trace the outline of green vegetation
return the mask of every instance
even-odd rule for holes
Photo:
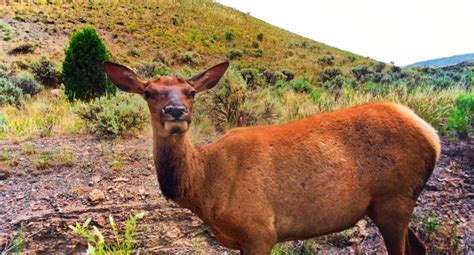
[[[43,90],[43,86],[37,81],[36,80],[31,73],[27,72],[21,72],[15,77],[14,81],[14,85],[22,90],[23,95],[28,95],[33,96],[37,94]]]
[[[34,44],[26,42],[27,43],[22,43],[11,48],[8,52],[8,54],[14,55],[19,54],[26,54],[31,53],[35,50],[36,46]]]
[[[87,100],[107,94],[112,95],[116,93],[116,88],[106,77],[101,65],[103,61],[110,60],[110,56],[105,45],[102,41],[97,33],[93,28],[86,27],[81,30],[73,32],[69,44],[65,50],[65,59],[62,68],[62,75],[65,87],[65,93],[69,100],[78,99]]]
[[[20,254],[24,247],[25,237],[25,227],[24,223],[22,223],[19,230],[18,231],[13,240],[11,246],[12,244],[11,249],[15,254]]]
[[[457,131],[462,135],[466,135],[470,131],[474,131],[474,93],[470,93],[472,94],[460,95],[456,98],[456,107],[453,111],[449,117],[448,122],[448,128],[453,129]]]
[[[6,78],[0,77],[0,105],[12,104],[13,105],[18,105],[20,104],[20,100],[23,96],[22,90],[18,87],[14,85],[11,81]]]
[[[54,63],[49,60],[45,57],[43,56],[39,61],[32,64],[31,67],[33,73],[36,79],[40,82],[46,86],[52,87],[54,88],[58,86],[62,81],[61,76],[61,72],[55,67]]]
[[[109,222],[113,236],[113,240],[106,240],[102,232],[95,226],[90,227],[91,220],[89,217],[83,224],[77,223],[74,225],[69,225],[69,227],[74,233],[87,240],[88,244],[87,253],[96,255],[117,254],[132,254],[136,246],[136,242],[135,238],[139,235],[137,223],[144,217],[144,212],[128,216],[130,217],[125,221],[124,226],[123,234],[119,233],[119,229],[113,217],[109,215]]]
[[[458,254],[460,251],[460,245],[459,234],[454,220],[441,218],[431,211],[421,217],[415,215],[413,221],[412,219],[412,224],[415,225],[422,238],[425,240],[425,244],[429,253],[438,254]]]
[[[145,101],[138,96],[122,93],[118,93],[117,96],[111,97],[106,97],[106,96],[98,98],[93,102],[89,104],[85,103],[79,104],[75,112],[86,124],[89,131],[98,135],[112,137],[122,135],[133,131],[142,129],[148,122],[149,115]]]
[[[4,118],[4,126],[1,130],[0,134],[0,138],[26,139],[24,138],[48,136],[56,134],[68,135],[80,132],[85,128],[83,123],[79,117],[73,112],[73,108],[79,103],[71,103],[67,101],[64,95],[52,96],[46,91],[33,98],[23,100],[23,107],[19,108],[14,105],[6,105],[0,109]]]

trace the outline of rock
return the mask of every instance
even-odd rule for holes
[[[38,177],[34,177],[30,179],[29,182],[30,184],[34,183],[36,183],[40,180],[39,179]]]
[[[97,202],[105,199],[105,195],[104,192],[98,189],[93,189],[89,194],[88,198],[93,202]]]
[[[99,175],[95,175],[91,177],[92,181],[92,182],[96,183],[100,182],[101,178],[101,176]]]
[[[50,91],[51,94],[55,96],[60,96],[62,92],[62,90],[60,89],[54,89]]]
[[[8,176],[6,172],[4,172],[0,171],[0,180],[6,180]]]
[[[2,233],[1,235],[0,233],[0,247],[2,247],[9,242],[9,236],[6,234]]]
[[[119,182],[128,182],[129,180],[130,179],[126,178],[118,177],[120,178],[116,178],[112,181],[116,183]]]

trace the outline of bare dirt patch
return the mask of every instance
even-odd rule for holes
[[[26,236],[33,235],[26,240],[24,251],[40,253],[60,253],[83,252],[87,244],[68,229],[68,225],[77,222],[83,222],[88,218],[92,218],[92,223],[108,234],[108,216],[113,215],[117,222],[121,222],[133,212],[145,211],[145,218],[138,224],[141,234],[138,239],[140,249],[152,253],[200,252],[211,253],[236,252],[219,246],[205,224],[190,212],[165,199],[160,193],[152,160],[151,145],[150,138],[133,138],[111,141],[82,136],[55,138],[39,138],[24,142],[0,141],[0,149],[7,152],[0,162],[0,247],[18,231],[20,225],[24,223]],[[463,143],[444,144],[444,153],[437,169],[431,178],[419,201],[416,210],[417,215],[432,213],[442,219],[455,221],[461,246],[466,251],[473,249],[473,230],[474,222],[471,203],[473,191],[471,187],[473,172],[463,155],[472,148]],[[384,251],[382,240],[373,223],[364,220],[351,230],[347,241],[337,249],[335,242],[341,238],[341,233],[316,239],[312,247],[316,250],[323,250],[330,253],[361,252],[379,252]],[[47,162],[44,168],[37,162],[43,157]],[[288,246],[298,247],[302,242],[290,242]]]

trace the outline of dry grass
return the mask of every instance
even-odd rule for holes
[[[77,115],[73,113],[73,108],[75,104],[69,102],[62,96],[52,96],[47,90],[32,99],[27,99],[23,102],[23,106],[19,108],[9,105],[0,108],[0,112],[6,120],[7,126],[6,130],[0,130],[0,138],[14,139],[19,140],[27,139],[32,137],[58,135],[68,135],[82,132],[84,128],[82,122]]]

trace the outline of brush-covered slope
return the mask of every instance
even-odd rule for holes
[[[374,61],[297,35],[276,27],[243,13],[208,0],[190,1],[73,1],[74,3],[55,3],[65,1],[46,1],[42,4],[20,3],[11,2],[0,10],[0,37],[0,60],[11,62],[19,58],[23,61],[29,61],[44,55],[58,62],[63,60],[64,48],[67,44],[72,30],[87,25],[96,28],[106,43],[115,61],[133,66],[139,62],[160,60],[168,65],[181,67],[185,65],[197,68],[211,65],[224,59],[231,59],[234,64],[244,67],[267,68],[271,70],[287,69],[301,75],[307,75],[310,79],[327,66],[339,67],[344,73],[348,73],[352,67],[364,64],[372,65]],[[19,56],[6,53],[12,48],[23,43],[31,43],[36,47],[32,53]]]
[[[408,67],[440,67],[458,64],[464,62],[469,61],[473,61],[474,59],[474,53],[470,53],[470,54],[457,55],[449,57],[440,58],[423,61],[415,63],[408,65]]]

